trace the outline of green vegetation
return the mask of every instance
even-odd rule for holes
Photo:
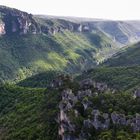
[[[30,140],[34,139],[45,140],[52,140],[57,139],[58,135],[58,124],[56,120],[58,116],[59,110],[59,103],[61,99],[61,92],[65,89],[69,88],[77,95],[78,90],[81,90],[80,85],[75,81],[63,80],[64,84],[62,87],[55,89],[37,88],[33,88],[21,87],[13,85],[4,85],[0,86],[0,128],[1,126],[0,133],[0,139],[5,140],[16,140],[21,139],[26,140],[26,139]],[[102,93],[98,95],[88,96],[90,97],[84,97],[83,100],[94,103],[90,105],[86,111],[84,109],[81,101],[77,102],[74,107],[79,113],[78,117],[74,117],[74,110],[70,110],[68,114],[71,119],[77,127],[75,134],[79,134],[84,120],[92,118],[91,111],[94,109],[99,109],[101,113],[109,113],[115,112],[123,114],[130,117],[136,115],[134,114],[139,113],[140,103],[140,99],[134,99],[132,95],[128,93],[124,92],[118,92],[114,94],[110,92],[105,92],[107,93]],[[111,125],[108,130],[96,130],[93,128],[88,129],[84,129],[84,133],[88,132],[92,134],[92,137],[86,139],[99,139],[103,140],[107,138],[110,140],[116,139],[116,140],[128,138],[130,139],[137,140],[139,137],[139,133],[132,133],[131,128],[118,125]],[[31,85],[31,81],[41,80],[46,74],[41,74],[43,75],[31,79],[28,81]],[[97,89],[91,88],[92,92],[95,93]],[[50,78],[52,79],[50,72]],[[24,82],[20,84],[25,84]]]
[[[103,93],[98,96],[94,96],[87,98],[88,101],[93,103],[93,105],[90,105],[86,111],[82,109],[83,106],[81,102],[78,102],[78,104],[76,104],[74,108],[78,110],[79,114],[78,117],[75,117],[73,113],[74,112],[69,112],[69,116],[71,117],[72,122],[74,122],[74,123],[78,129],[77,128],[75,134],[79,134],[81,132],[79,131],[82,127],[84,119],[85,120],[90,119],[92,120],[93,119],[93,115],[90,115],[93,113],[91,113],[93,109],[97,109],[100,111],[100,115],[99,119],[104,122],[105,120],[102,116],[103,113],[107,113],[110,114],[113,112],[124,114],[129,118],[133,117],[136,113],[140,113],[139,109],[140,107],[140,99],[135,100],[132,96],[131,94],[125,93],[118,93],[114,94],[110,93]],[[108,130],[104,130],[98,129],[97,131],[94,127],[86,128],[84,129],[84,133],[90,133],[90,136],[87,136],[86,140],[94,140],[98,139],[105,140],[138,140],[138,139],[140,135],[139,133],[133,133],[131,127],[129,126],[125,126],[117,124],[114,125],[111,121],[110,123],[111,123],[109,128]]]
[[[58,110],[59,94],[54,90],[49,91],[48,89],[25,88],[12,85],[3,85],[5,86],[0,86],[0,139],[3,140],[28,140],[38,140],[52,140],[57,139],[57,131],[58,127],[56,122],[54,121],[57,117]]]
[[[0,65],[1,69],[0,70],[0,80],[3,84],[3,82],[11,80],[16,82],[31,76],[38,73],[50,71],[63,71],[72,73],[79,72],[79,70],[82,70],[90,68],[96,65],[96,61],[98,61],[95,54],[99,53],[104,51],[104,46],[106,45],[106,46],[110,51],[115,49],[115,48],[112,44],[112,47],[108,46],[106,44],[112,43],[108,41],[110,40],[105,40],[104,38],[100,38],[100,46],[102,50],[96,46],[96,42],[94,45],[91,41],[89,41],[87,37],[88,33],[76,33],[68,31],[63,32],[65,33],[56,33],[56,34],[52,36],[48,35],[39,35],[9,36],[1,36],[0,39],[0,61],[1,59]],[[90,34],[90,36],[94,38],[95,34]],[[104,58],[107,57],[108,52],[104,57]],[[101,36],[99,35],[95,35],[99,37]],[[99,52],[97,51],[100,50]]]
[[[128,46],[127,48],[122,50],[123,51],[120,51],[112,57],[105,62],[104,64],[108,66],[131,66],[140,65],[140,54],[139,56],[140,52],[140,43],[136,43],[136,44]]]
[[[54,71],[50,71],[42,73],[41,73],[30,77],[23,80],[16,84],[20,86],[26,87],[39,88],[37,87],[41,88],[39,87],[45,88],[49,86],[50,86],[50,85],[53,79],[54,80],[57,76],[57,75],[61,73]]]
[[[90,78],[94,79],[94,80],[99,82],[103,82],[107,84],[111,87],[118,90],[129,91],[134,91],[134,89],[138,89],[140,85],[140,67],[138,66],[134,66],[130,67],[99,67],[88,71],[84,73],[76,79],[83,79]]]

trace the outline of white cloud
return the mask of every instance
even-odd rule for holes
[[[140,19],[140,14],[139,5],[140,1],[138,0],[0,0],[0,5],[5,5],[23,10],[31,13],[38,14],[44,14],[68,16],[91,17],[94,18],[121,19]]]

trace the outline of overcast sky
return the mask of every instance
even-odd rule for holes
[[[67,16],[74,16],[83,17],[100,18],[107,19],[122,20],[126,20],[131,19],[135,20],[139,19],[140,21],[140,0],[0,0],[0,5],[3,5],[15,8],[34,14],[44,14],[48,15]]]

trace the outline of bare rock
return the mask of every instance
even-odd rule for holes
[[[5,28],[5,24],[4,23],[0,23],[0,35],[4,35],[6,33]]]

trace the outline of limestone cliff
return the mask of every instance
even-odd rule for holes
[[[50,20],[46,20],[42,18],[33,16],[32,14],[29,14],[16,9],[10,8],[4,6],[0,6],[0,35],[7,34],[21,34],[19,35],[26,34],[38,34],[42,33],[49,34],[55,34],[56,32],[60,32],[64,30],[67,30],[80,32],[84,31],[83,32],[89,31],[89,27],[86,25],[84,25],[67,21],[67,23],[63,20],[59,20],[59,22],[57,23],[54,22],[54,23]],[[48,24],[45,23],[49,22],[48,23]]]
[[[0,34],[15,34],[13,33],[21,34],[25,34],[30,33],[35,34],[40,32],[39,26],[38,25],[35,20],[34,20],[32,15],[25,12],[20,11],[15,9],[4,7],[6,6],[1,6],[0,9],[0,16],[1,20],[0,29]]]
[[[26,13],[16,9],[10,8],[4,6],[0,6],[0,35],[6,34],[10,35],[11,34],[21,34],[19,35],[26,34],[46,34],[53,35],[58,32],[63,32],[66,30],[68,30],[72,32],[86,33],[88,32],[98,34],[101,32],[114,42],[117,46],[122,46],[130,44],[128,43],[133,43],[139,41],[140,39],[140,22],[138,21],[133,22],[123,21],[119,21],[97,20],[93,19],[88,21],[89,20],[81,20],[77,18],[77,21],[73,20],[70,20],[70,18],[45,16],[46,15],[34,15]],[[93,40],[95,39],[91,38],[89,39]]]

